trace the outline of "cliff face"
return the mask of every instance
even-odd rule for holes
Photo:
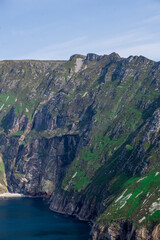
[[[81,219],[89,220],[94,223],[91,233],[94,240],[107,239],[159,239],[160,205],[159,187],[160,179],[160,165],[159,161],[160,147],[160,64],[142,57],[130,57],[125,59],[114,53],[109,55],[99,56],[95,54],[84,56],[76,54],[71,57],[69,61],[8,61],[0,62],[0,191],[18,192],[35,196],[43,196],[49,199],[51,210],[76,216]]]
[[[36,139],[33,138],[31,143],[25,145],[18,142],[18,140],[12,137],[9,139],[5,136],[1,134],[1,142],[5,143],[5,147],[1,147],[1,151],[3,155],[3,160],[5,164],[7,182],[9,191],[17,192],[21,192],[27,195],[28,194],[35,196],[42,195],[51,195],[54,190],[60,185],[61,180],[64,175],[65,171],[68,166],[73,160],[75,156],[77,146],[79,141],[78,136],[74,135],[67,135],[60,137],[56,137],[49,139],[42,138]]]
[[[96,226],[96,224],[92,229],[93,240],[113,240],[126,239],[133,240],[131,239],[144,240],[156,240],[160,239],[160,224],[159,224],[151,229],[150,228],[150,232],[146,227],[142,227],[137,230],[134,227],[131,222],[119,222],[119,224],[115,225],[111,224],[109,227],[99,226],[101,225]]]

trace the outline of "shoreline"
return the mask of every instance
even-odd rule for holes
[[[0,194],[0,198],[18,198],[27,197],[23,194],[17,193],[11,193],[7,192],[9,193],[4,193]]]

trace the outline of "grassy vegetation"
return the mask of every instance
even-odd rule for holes
[[[63,187],[65,188],[71,180],[71,188],[80,191],[84,189],[91,181],[92,177],[97,169],[101,166],[103,162],[110,159],[113,155],[127,140],[130,134],[134,132],[144,122],[143,115],[143,109],[137,107],[137,102],[140,100],[136,98],[138,92],[142,85],[143,79],[135,85],[133,87],[133,78],[129,78],[123,86],[122,88],[118,88],[115,97],[113,101],[112,97],[114,89],[114,83],[116,87],[116,80],[112,84],[107,82],[106,87],[110,86],[110,94],[107,99],[107,102],[101,102],[101,97],[103,100],[103,91],[101,96],[97,96],[101,104],[101,109],[97,109],[97,112],[94,117],[97,122],[97,126],[95,126],[90,134],[91,140],[89,146],[84,147],[81,151],[78,159],[75,159],[71,167],[69,172],[65,178],[63,182]],[[71,178],[75,171],[79,172],[83,172],[80,178],[84,178],[83,184],[79,184],[80,180],[77,175],[72,181]],[[122,132],[118,134],[111,132],[110,129],[114,129],[115,133],[117,128],[122,128]],[[127,143],[126,148],[128,151],[132,151],[135,147],[128,144]],[[123,108],[122,102],[129,97],[129,99]],[[157,97],[157,93],[153,96]],[[85,180],[87,175],[87,182]],[[154,101],[154,98],[151,100]],[[144,78],[145,80],[146,74]]]
[[[133,150],[133,146],[129,145],[126,145],[127,150],[131,150],[129,151]]]
[[[112,197],[113,201],[101,216],[98,220],[99,223],[104,224],[109,224],[118,220],[123,219],[127,219],[133,221],[136,226],[141,225],[149,226],[152,222],[153,218],[156,223],[159,223],[160,219],[160,202],[158,197],[159,193],[158,194],[159,189],[160,175],[158,171],[139,177],[130,178],[127,182],[125,178],[121,182],[121,176],[118,180],[112,187],[113,195]],[[151,211],[153,203],[157,203],[157,207]],[[117,195],[117,187],[120,188],[120,193],[121,194]],[[144,216],[144,220],[140,220],[143,218]],[[106,203],[108,200],[106,198]]]
[[[23,135],[24,132],[23,131],[19,131],[11,134],[8,135],[11,136],[19,136]]]

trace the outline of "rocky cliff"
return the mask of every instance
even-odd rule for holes
[[[92,221],[93,225],[91,233],[94,240],[107,239],[138,239],[160,239],[160,190],[159,186],[160,180],[160,84],[160,63],[152,61],[142,56],[138,57],[121,58],[118,54],[113,53],[109,55],[99,56],[95,54],[89,54],[85,56],[77,54],[72,56],[69,61],[0,61],[0,68],[0,192],[16,192],[36,196],[48,197],[51,210],[76,216],[80,219]]]

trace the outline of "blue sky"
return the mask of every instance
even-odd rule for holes
[[[160,61],[160,0],[0,0],[0,59],[63,59],[68,59],[71,55],[76,53],[85,54],[92,52],[99,54],[109,54],[112,52],[117,52],[123,57],[127,57],[131,55],[143,55],[153,60]]]

